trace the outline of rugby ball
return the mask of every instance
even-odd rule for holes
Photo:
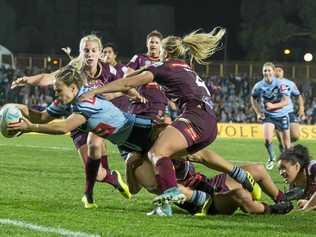
[[[16,105],[12,104],[7,104],[1,108],[0,113],[0,126],[1,134],[5,137],[10,138],[15,137],[21,134],[21,132],[17,131],[8,131],[7,129],[7,125],[10,123],[16,123],[20,122],[21,118],[23,117],[21,112],[17,107]]]

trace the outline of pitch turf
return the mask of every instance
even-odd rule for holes
[[[100,208],[92,210],[84,210],[80,201],[82,195],[84,180],[84,174],[81,161],[76,152],[69,137],[65,136],[25,135],[18,138],[12,139],[0,138],[0,236],[61,236],[55,233],[39,232],[33,229],[27,229],[26,223],[19,226],[4,224],[5,220],[16,221],[23,221],[30,224],[53,228],[61,228],[75,232],[83,232],[82,236],[96,235],[105,236],[254,236],[258,237],[269,236],[316,236],[315,221],[316,213],[304,213],[294,212],[285,216],[261,216],[249,215],[238,212],[232,216],[210,216],[206,218],[198,218],[185,214],[182,210],[174,208],[175,215],[170,218],[148,217],[144,214],[151,210],[151,201],[154,196],[143,191],[129,201],[124,199],[120,194],[109,186],[98,183],[95,188],[95,199]],[[266,161],[266,154],[261,140],[227,140],[219,139],[211,147],[227,159],[241,163]],[[117,169],[123,173],[124,167],[115,147],[111,145],[109,151],[111,168]],[[314,157],[316,157],[316,141],[301,142],[309,147]],[[279,187],[284,188],[275,168],[270,174]],[[213,173],[199,166],[198,168],[209,174]],[[71,236],[80,236],[79,233]],[[265,196],[264,200],[269,201]]]

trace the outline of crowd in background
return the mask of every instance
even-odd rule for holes
[[[17,69],[13,69],[9,67],[5,66],[0,66],[0,105],[10,102],[15,103],[21,103],[25,104],[29,106],[35,106],[39,108],[45,108],[53,99],[53,95],[54,95],[52,87],[33,87],[29,86],[19,87],[11,91],[10,88],[12,81],[19,77],[33,75],[48,72],[45,69],[34,67],[31,69],[23,69],[25,70]]]
[[[257,81],[261,80],[261,76],[250,78],[246,75],[238,76],[232,75],[224,77],[215,76],[201,75],[206,84],[211,90],[215,107],[214,109],[220,122],[239,122],[252,123],[256,122],[256,116],[250,105],[250,101],[251,89],[255,83]],[[9,102],[20,103],[39,108],[45,108],[53,99],[53,92],[52,87],[36,87],[26,86],[10,90],[11,82],[17,78],[26,75],[33,75],[46,72],[46,70],[35,67],[23,70],[15,69],[5,66],[0,66],[0,106]],[[306,120],[302,122],[308,124],[316,124],[316,97],[313,96],[313,84],[311,80],[305,80],[301,81],[295,81],[305,99],[305,106]]]

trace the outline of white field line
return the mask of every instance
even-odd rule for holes
[[[0,219],[0,225],[10,225],[19,227],[39,232],[47,233],[51,233],[58,234],[62,236],[77,237],[102,237],[99,235],[86,233],[84,232],[76,232],[61,228],[59,228],[47,227],[30,223],[27,223],[23,221],[8,219]]]
[[[57,146],[44,146],[28,145],[12,144],[4,144],[0,143],[0,146],[5,146],[27,148],[43,149],[54,150],[62,150],[73,151],[76,149],[74,148],[65,147]]]

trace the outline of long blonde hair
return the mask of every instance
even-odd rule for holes
[[[274,71],[275,69],[275,64],[271,62],[266,62],[264,63],[262,68],[267,67],[271,67]]]
[[[171,36],[167,37],[162,40],[162,46],[166,51],[171,58],[184,58],[189,55],[191,63],[194,59],[198,64],[207,64],[208,62],[204,60],[208,58],[212,55],[218,50],[220,49],[219,45],[222,38],[226,31],[223,27],[215,27],[211,32],[207,33],[198,33],[199,29],[182,38],[175,36]]]
[[[100,52],[102,52],[103,46],[100,38],[94,34],[89,34],[91,35],[87,35],[82,38],[81,39],[79,45],[79,56],[76,57],[71,60],[68,64],[69,65],[76,69],[78,71],[82,70],[84,61],[83,51],[86,43],[88,41],[93,41],[97,43],[100,50]]]
[[[78,70],[70,65],[66,65],[66,66],[60,69],[55,76],[56,80],[58,81],[62,81],[63,83],[69,87],[72,84],[77,84],[75,85],[79,88],[83,86],[85,81],[85,79]]]

